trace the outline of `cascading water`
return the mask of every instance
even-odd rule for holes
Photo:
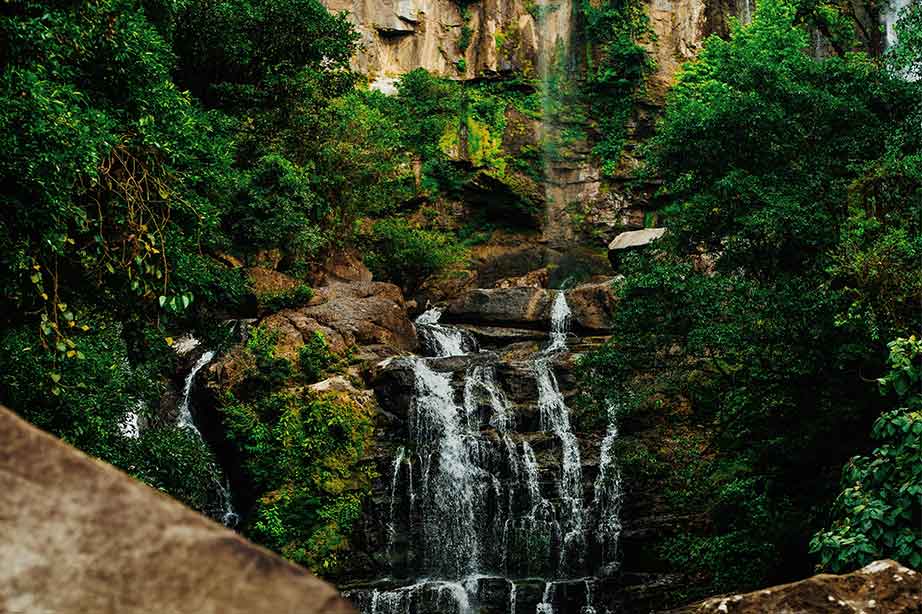
[[[559,291],[554,301],[551,313],[551,342],[535,361],[535,374],[538,385],[538,404],[543,428],[552,431],[560,441],[562,449],[562,462],[559,489],[562,502],[562,524],[564,528],[563,542],[560,551],[560,565],[562,569],[581,563],[584,542],[584,532],[582,492],[582,477],[579,444],[569,422],[569,412],[552,369],[552,362],[556,354],[566,349],[566,339],[569,327],[570,311],[564,292]]]
[[[345,593],[364,614],[402,614],[406,612],[464,614],[478,613],[484,585],[504,592],[507,611],[554,613],[555,586],[561,583],[582,586],[588,543],[611,542],[611,536],[619,531],[620,481],[611,454],[617,431],[612,425],[601,445],[599,470],[590,507],[584,505],[580,445],[570,423],[569,411],[553,368],[568,348],[570,309],[561,290],[552,302],[549,342],[526,363],[537,389],[537,420],[525,425],[526,433],[516,432],[518,406],[513,406],[498,374],[496,354],[480,351],[462,329],[439,323],[440,310],[429,310],[417,320],[418,331],[427,338],[428,357],[402,359],[413,374],[413,397],[409,412],[408,441],[396,449],[388,484],[390,499],[386,524],[387,553],[392,565],[391,589],[355,590]],[[593,613],[591,583],[585,582],[587,596],[582,612]],[[555,476],[545,467],[559,452],[560,466]],[[540,603],[532,588],[536,581],[547,584]],[[405,527],[408,539],[399,539]]]
[[[880,13],[880,19],[884,29],[884,38],[883,45],[884,49],[890,49],[898,42],[898,38],[895,27],[902,11],[908,7],[912,0],[885,0]]]
[[[181,397],[178,406],[177,426],[187,429],[204,442],[201,432],[195,424],[191,411],[191,399],[195,379],[199,372],[213,360],[215,355],[214,351],[205,351],[193,365],[185,379]],[[233,507],[232,498],[227,480],[215,475],[213,486],[213,491],[217,498],[215,509],[208,514],[221,521],[225,526],[232,527],[238,523],[239,517]],[[196,340],[191,347],[198,345]]]

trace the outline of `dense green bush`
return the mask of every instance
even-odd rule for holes
[[[349,395],[336,393],[318,394],[297,385],[303,381],[314,382],[334,358],[319,334],[301,352],[302,373],[295,373],[286,359],[275,356],[276,337],[259,327],[246,347],[257,363],[246,379],[228,392],[223,400],[221,411],[228,438],[234,446],[255,496],[244,531],[254,539],[319,573],[335,574],[340,563],[339,555],[347,546],[353,524],[360,516],[362,499],[370,491],[371,469],[362,464],[361,460],[372,433],[371,415],[367,407]]]
[[[696,61],[684,66],[646,153],[650,175],[662,178],[663,219],[670,232],[644,254],[624,257],[612,341],[584,362],[594,395],[639,416],[652,396],[691,406],[691,420],[712,433],[708,452],[679,490],[694,492],[691,484],[702,483],[719,496],[696,500],[715,522],[707,531],[666,548],[673,564],[699,572],[702,592],[741,590],[811,573],[807,546],[837,492],[831,476],[857,450],[866,449],[869,425],[882,413],[881,401],[865,380],[883,372],[887,340],[910,334],[918,324],[918,297],[922,291],[922,177],[919,173],[920,84],[900,80],[861,53],[817,60],[807,55],[808,37],[795,6],[782,0],[765,0],[750,27],[736,29],[729,40],[709,38]],[[772,554],[744,564],[741,558],[746,551]],[[684,549],[692,546],[702,554],[693,561]]]
[[[412,294],[426,278],[461,260],[465,255],[465,250],[453,240],[450,235],[418,228],[401,218],[388,218],[374,223],[370,235],[366,238],[367,248],[365,262],[377,278],[393,281]]]
[[[842,481],[843,490],[836,501],[835,520],[830,529],[817,534],[811,543],[812,551],[817,552],[824,567],[836,572],[846,571],[882,558],[895,559],[915,569],[922,567],[922,442],[922,344],[914,337],[899,339],[890,344],[889,373],[880,380],[882,394],[896,396],[904,405],[898,409],[885,412],[874,424],[871,437],[879,444],[870,455],[853,457],[843,470]]]

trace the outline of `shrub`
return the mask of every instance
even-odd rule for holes
[[[448,235],[415,227],[405,220],[398,218],[388,218],[374,223],[370,235],[366,239],[367,249],[365,260],[367,265],[378,278],[391,280],[411,293],[415,292],[426,278],[462,260],[467,252]]]
[[[845,467],[842,474],[842,491],[835,504],[835,520],[829,529],[816,534],[811,543],[811,550],[819,555],[822,566],[834,572],[848,571],[880,558],[891,558],[916,569],[922,566],[922,433],[922,343],[914,337],[896,340],[890,344],[890,373],[880,380],[882,392],[895,394],[905,405],[898,409],[885,412],[875,423],[871,434],[879,446],[869,455],[855,456]]]

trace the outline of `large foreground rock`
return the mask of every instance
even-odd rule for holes
[[[822,574],[801,581],[740,595],[714,598],[670,612],[669,614],[759,614],[771,612],[797,614],[829,612],[858,613],[917,614],[922,612],[922,575],[891,560],[882,560],[870,564],[852,573],[841,575]]]
[[[284,560],[103,463],[96,461],[32,426],[0,406],[0,612],[14,614],[315,614],[344,614],[353,611],[331,586]]]

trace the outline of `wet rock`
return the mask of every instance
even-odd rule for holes
[[[483,347],[497,348],[515,343],[525,342],[530,343],[545,341],[548,335],[544,332],[532,329],[495,326],[484,326],[469,324],[459,324],[458,327],[472,334]]]
[[[870,564],[854,572],[841,575],[822,574],[800,581],[744,594],[711,598],[700,603],[669,611],[671,614],[705,614],[709,613],[750,614],[769,612],[886,612],[890,614],[906,614],[922,612],[922,574],[891,560],[881,560]]]
[[[175,613],[269,614],[277,612],[343,614],[354,611],[332,587],[307,572],[187,508],[108,465],[94,460],[0,408],[0,527],[0,612],[52,612],[62,614],[143,614],[152,612]]]

